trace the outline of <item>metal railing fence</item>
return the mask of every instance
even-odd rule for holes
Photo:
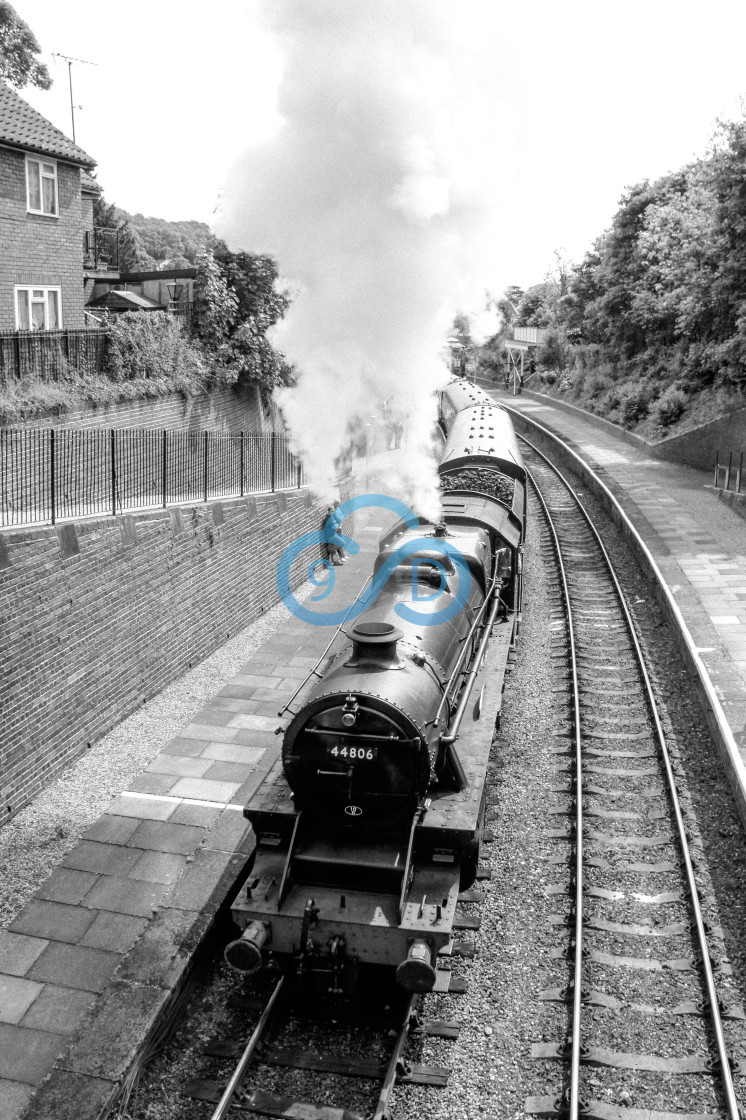
[[[55,381],[69,373],[70,369],[80,372],[95,373],[104,373],[107,351],[107,331],[83,328],[70,330],[49,330],[0,332],[0,382],[8,383],[25,376],[40,381]]]
[[[193,432],[163,430],[117,429],[60,430],[46,429],[0,429],[0,528],[97,515],[118,515],[128,510],[166,506],[173,503],[204,502],[221,497],[237,497],[252,493],[298,488],[306,484],[302,465],[290,450],[287,436],[276,434]]]
[[[737,466],[734,460],[734,452],[728,452],[727,462],[720,462],[720,452],[719,449],[716,453],[716,459],[714,479],[714,487],[729,490],[734,489],[736,493],[741,493],[741,484],[744,453],[739,452]],[[735,485],[731,487],[732,478],[733,476]]]
[[[91,269],[95,271],[119,271],[120,230],[101,227],[95,227],[84,232],[83,250],[84,254],[84,268]]]

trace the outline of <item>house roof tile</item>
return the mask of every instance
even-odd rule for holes
[[[83,170],[81,173],[81,188],[85,193],[101,194],[101,187],[97,180]]]
[[[90,169],[95,166],[95,161],[5,83],[0,80],[0,143],[56,158]]]

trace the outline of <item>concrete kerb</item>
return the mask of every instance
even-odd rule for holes
[[[652,553],[610,489],[584,459],[556,434],[541,424],[504,404],[510,413],[517,430],[521,432],[534,431],[549,442],[561,461],[584,481],[623,532],[641,566],[653,584],[657,599],[673,629],[679,649],[694,681],[700,704],[724,765],[742,825],[746,831],[746,768],[715,688],[677,603]]]

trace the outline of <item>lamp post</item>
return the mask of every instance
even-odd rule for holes
[[[169,311],[176,312],[184,289],[184,284],[178,283],[174,281],[166,285],[169,296]]]

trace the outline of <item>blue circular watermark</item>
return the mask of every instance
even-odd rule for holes
[[[395,569],[412,557],[412,605],[397,601],[393,611],[404,620],[419,626],[434,626],[450,620],[462,610],[468,601],[472,579],[467,560],[459,549],[446,538],[431,536],[419,536],[405,541],[389,555],[356,601],[342,609],[324,612],[311,610],[297,600],[290,586],[290,576],[293,563],[308,549],[318,550],[321,545],[333,542],[356,556],[361,548],[353,539],[340,532],[338,527],[349,514],[365,508],[379,508],[395,513],[408,529],[418,529],[420,520],[404,502],[386,495],[375,493],[353,497],[340,504],[332,524],[328,520],[323,528],[302,534],[286,548],[279,560],[276,579],[278,592],[287,609],[297,618],[311,625],[323,627],[338,626],[359,616],[375,602]],[[335,568],[330,560],[322,560],[316,556],[307,568],[307,578],[320,592],[311,596],[311,602],[321,602],[332,593],[336,580]],[[439,611],[415,609],[417,603],[431,605],[447,591],[449,569],[454,569],[458,576],[457,590],[452,599]],[[424,595],[418,579],[418,567],[426,564],[430,573],[434,570],[439,576],[439,586]],[[326,573],[323,579],[319,576],[320,568]],[[427,551],[427,557],[418,556],[422,551]],[[434,552],[440,554],[441,560],[433,556]]]

